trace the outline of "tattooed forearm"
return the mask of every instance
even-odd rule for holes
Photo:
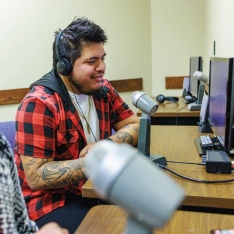
[[[40,170],[37,169],[41,166],[40,165],[35,158],[31,158],[27,164],[25,164],[24,169],[25,172],[28,180],[29,180],[30,184],[36,185],[40,179],[41,178],[41,174]],[[45,159],[42,159],[42,163],[45,163],[49,161]]]
[[[115,136],[118,140],[120,142],[124,142],[128,143],[132,145],[133,143],[133,136],[126,132],[122,132],[120,131],[116,133]]]
[[[139,127],[133,126],[132,128],[134,132],[138,134],[139,132]]]
[[[70,167],[74,167],[74,169],[76,172],[79,171],[85,167],[84,162],[84,158],[80,158],[79,160],[73,161],[75,160],[67,161],[68,166]]]
[[[39,189],[47,189],[60,188],[72,184],[76,184],[83,180],[86,180],[84,173],[84,159],[79,159],[63,161],[55,161],[37,158],[32,158],[26,157],[24,165],[24,170],[29,184],[31,188],[36,190]]]
[[[82,159],[78,160],[62,161],[51,162],[44,165],[42,172],[42,179],[44,180],[45,184],[44,183],[44,188],[57,188],[77,183],[80,181],[85,179],[85,176],[82,170],[84,169],[84,164]]]
[[[74,167],[74,172],[76,172],[77,176],[73,178],[72,177],[72,181],[73,185],[75,183],[77,183],[82,180],[86,179],[86,177],[84,173],[85,167],[84,162],[84,158],[80,158],[79,161],[74,162],[70,161],[72,162],[68,162],[68,165],[72,163]]]
[[[48,187],[48,184],[50,188],[53,187],[61,187],[68,184],[69,181],[72,175],[72,172],[70,168],[63,165],[63,163],[61,162],[55,161],[57,162],[51,162],[46,165],[44,165],[42,172],[42,178],[45,182],[45,187]]]
[[[113,135],[111,137],[112,140],[119,143],[123,142],[128,143],[132,145],[137,145],[138,136],[139,130],[139,125],[137,124],[129,124],[122,128]]]

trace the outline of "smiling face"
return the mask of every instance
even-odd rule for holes
[[[88,44],[85,44],[82,49],[81,56],[75,60],[71,74],[66,78],[70,82],[64,82],[69,91],[80,94],[85,94],[90,95],[95,93],[101,86],[106,67],[105,62],[105,58],[106,54],[102,43],[92,43]],[[71,83],[72,85],[74,87],[71,87]]]

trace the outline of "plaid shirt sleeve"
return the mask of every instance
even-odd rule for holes
[[[57,160],[66,160],[78,158],[79,152],[84,146],[85,142],[80,129],[78,114],[65,110],[61,99],[58,94],[41,86],[39,87],[34,87],[28,95],[24,99],[17,110],[16,119],[16,140],[15,161],[17,165],[18,173],[22,190],[26,203],[29,216],[33,221],[55,209],[64,205],[66,194],[67,192],[72,193],[77,195],[81,195],[81,188],[85,181],[80,181],[69,186],[57,189],[45,190],[39,190],[35,191],[30,189],[27,182],[20,158],[20,154],[28,156],[44,158],[53,157]]]
[[[44,157],[55,157],[55,143],[54,139],[56,126],[55,127],[56,108],[52,106],[41,98],[34,97],[30,97],[25,99],[21,104],[18,109],[17,116],[17,139],[18,153],[29,156]]]

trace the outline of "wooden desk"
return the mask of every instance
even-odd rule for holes
[[[192,126],[158,126],[151,126],[151,153],[165,156],[167,161],[185,162],[192,163],[201,163],[201,158],[198,154],[194,141],[195,138],[203,134],[198,131],[198,127]],[[229,183],[207,184],[190,181],[179,177],[165,170],[165,172],[169,175],[179,184],[185,189],[186,196],[182,204],[185,206],[202,207],[215,208],[234,209],[234,182]],[[222,174],[206,173],[205,166],[189,164],[183,164],[168,162],[168,167],[176,172],[185,176],[201,180],[222,180],[234,178],[234,174]],[[91,181],[87,181],[82,190],[82,195],[85,197],[97,197]]]
[[[180,233],[185,234],[189,233],[194,234],[210,234],[210,230],[219,229],[233,229],[234,225],[234,216],[230,215],[218,214],[203,213],[184,211],[176,211],[171,218],[164,227],[159,229],[155,229],[154,233],[157,234],[176,233],[174,234]],[[100,206],[93,207],[88,213],[74,234],[82,234],[86,233],[93,234],[121,234],[125,229],[127,215],[122,209],[117,206],[111,205],[98,205]]]
[[[179,101],[177,102],[172,102],[166,101],[163,103],[158,103],[158,108],[157,112],[152,115],[151,118],[151,124],[154,125],[194,125],[192,126],[197,125],[197,122],[199,122],[200,115],[200,111],[190,111],[187,109],[187,105],[182,99],[182,97],[179,97]],[[137,113],[137,116],[141,116],[141,112],[140,109]],[[152,98],[155,100],[155,97]]]

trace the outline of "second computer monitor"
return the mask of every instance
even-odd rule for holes
[[[189,91],[193,97],[199,101],[200,104],[202,100],[199,99],[203,98],[198,96],[199,85],[199,81],[197,79],[193,78],[195,71],[202,71],[202,63],[203,65],[202,57],[201,56],[197,57],[190,57],[190,69],[189,73],[190,77],[189,87]]]

